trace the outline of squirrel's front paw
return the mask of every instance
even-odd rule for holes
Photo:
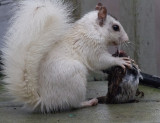
[[[122,67],[124,70],[126,67],[126,66],[130,68],[131,68],[131,60],[129,58],[125,57],[120,57],[122,58],[117,58],[116,62],[117,64],[118,65]]]

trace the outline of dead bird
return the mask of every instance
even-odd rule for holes
[[[142,98],[144,95],[144,93],[138,90],[139,81],[140,77],[141,79],[143,78],[140,72],[140,70],[133,60],[131,60],[132,64],[132,67],[130,68],[126,67],[125,71],[122,67],[118,66],[111,67],[110,69],[106,70],[103,71],[103,72],[108,74],[108,92],[106,96],[99,97],[97,98],[99,103],[104,104],[104,103],[109,104],[127,103],[139,101],[137,99],[136,101],[136,96],[139,96],[139,94]],[[121,51],[117,50],[115,54],[112,55],[115,57],[128,57],[124,51]]]

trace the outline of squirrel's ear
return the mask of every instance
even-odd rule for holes
[[[99,10],[98,14],[98,18],[99,24],[101,27],[103,26],[107,16],[107,11],[106,7],[102,7],[101,5],[100,9],[97,10]]]
[[[102,3],[98,3],[96,6],[95,10],[100,10],[102,8],[103,4]]]

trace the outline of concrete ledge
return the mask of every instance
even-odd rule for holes
[[[145,97],[138,102],[140,103],[119,104],[105,105],[100,104],[97,106],[83,109],[75,110],[68,112],[59,113],[55,114],[50,114],[44,115],[42,114],[30,113],[26,111],[21,108],[21,105],[13,103],[6,97],[4,97],[1,93],[0,98],[0,122],[3,123],[45,123],[43,122],[50,123],[92,123],[110,123],[114,122],[121,123],[125,123],[129,122],[138,123],[142,122],[144,123],[149,122],[147,123],[156,122],[160,122],[160,116],[159,118],[160,110],[160,90],[158,89],[153,88],[144,86],[140,86],[140,90],[141,90],[145,93]],[[107,82],[90,82],[89,81],[88,86],[87,98],[90,98],[105,95],[107,91]]]

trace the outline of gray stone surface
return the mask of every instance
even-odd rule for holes
[[[153,88],[144,86],[140,86],[140,88],[145,94],[145,96],[142,100],[141,98],[139,103],[119,104],[109,104],[111,105],[100,104],[94,107],[87,108],[70,111],[61,113],[52,114],[48,114],[32,113],[22,109],[21,105],[12,102],[5,96],[1,94],[0,99],[0,123],[45,123],[43,122],[50,123],[102,123],[143,123],[160,122],[160,116],[159,118],[160,111],[159,106],[160,108],[159,96],[160,98],[160,90],[158,89]],[[88,86],[87,98],[97,97],[98,96],[105,95],[107,90],[107,82],[90,82],[89,81]]]

